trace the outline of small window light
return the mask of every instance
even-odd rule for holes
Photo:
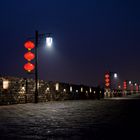
[[[72,92],[72,86],[70,86],[70,92]]]
[[[81,92],[83,92],[83,87],[81,87]]]
[[[7,80],[3,80],[3,89],[8,89],[9,87],[9,81]]]
[[[57,92],[59,89],[59,83],[56,83],[55,88]]]
[[[48,92],[50,90],[48,86],[47,89]]]
[[[90,92],[91,94],[92,90],[90,87]]]

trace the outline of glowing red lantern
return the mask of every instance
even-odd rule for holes
[[[34,70],[35,66],[32,64],[28,62],[28,64],[27,62],[24,66],[24,69],[29,72],[32,72],[30,71]]]
[[[126,90],[127,88],[127,82],[125,80],[123,83],[123,89]]]
[[[110,77],[108,73],[107,75],[106,73],[105,78],[109,78]]]
[[[33,49],[35,46],[33,42],[31,41],[27,41],[27,43],[26,41],[24,45],[25,47],[26,48],[29,50]]]
[[[110,83],[106,83],[105,86],[108,87],[110,86]]]
[[[24,58],[28,60],[29,61],[33,60],[35,57],[36,56],[32,53],[30,52],[26,52],[28,53],[25,53]]]
[[[109,72],[105,74],[105,87],[108,88],[110,87],[110,76]]]
[[[105,82],[108,83],[109,83],[110,79],[105,79]]]

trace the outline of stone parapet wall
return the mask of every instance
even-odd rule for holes
[[[77,85],[59,82],[48,82],[41,80],[40,79],[38,86],[38,101],[40,102],[55,101],[70,100],[89,99],[96,99],[103,98],[104,96],[104,89],[102,89],[98,87],[92,87],[81,85]],[[29,79],[13,77],[0,77],[0,104],[15,104],[26,103],[30,103],[34,102],[35,85],[35,81],[33,79]]]

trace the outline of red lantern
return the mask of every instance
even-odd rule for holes
[[[29,61],[30,61],[35,58],[35,55],[33,53],[29,52],[27,52],[26,54],[25,52],[24,58],[28,60]]]
[[[110,77],[108,73],[107,75],[106,73],[105,78],[109,78]]]
[[[110,88],[110,75],[108,71],[105,75],[105,86],[106,88]]]
[[[32,64],[28,62],[28,64],[27,62],[24,66],[24,69],[29,72],[32,72],[30,71],[34,70],[35,66]]]
[[[25,47],[26,48],[29,50],[33,49],[35,46],[33,42],[31,41],[27,41],[27,43],[26,41],[24,45]]]
[[[126,90],[127,88],[127,82],[125,80],[123,83],[123,89]]]
[[[110,83],[106,83],[105,86],[108,87],[110,86]]]

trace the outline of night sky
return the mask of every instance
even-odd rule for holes
[[[54,40],[53,47],[50,49],[44,47],[44,39],[40,40],[39,57],[39,78],[50,81],[55,81],[68,82],[77,84],[96,85],[103,83],[104,72],[107,71],[118,72],[120,80],[130,80],[140,82],[140,54],[140,2],[137,0],[1,0],[0,7],[0,18],[1,16],[0,25],[0,75],[6,75],[22,77],[32,77],[23,70],[23,66],[27,61],[22,57],[26,51],[24,47],[24,42],[30,37],[34,37],[35,31],[36,29],[41,33],[51,32]]]

